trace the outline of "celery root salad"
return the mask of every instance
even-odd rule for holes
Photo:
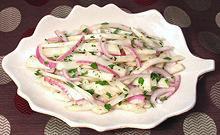
[[[180,63],[184,58],[184,57],[173,52],[175,48],[169,44],[166,40],[158,37],[151,36],[138,29],[120,24],[116,23],[108,23],[106,22],[89,26],[82,25],[79,29],[69,32],[57,30],[55,31],[56,37],[48,38],[36,47],[36,53],[28,58],[26,64],[31,70],[40,84],[44,85],[54,98],[66,103],[67,108],[76,111],[92,111],[99,114],[103,114],[114,110],[119,109],[136,112],[142,112],[147,110],[147,109],[156,107],[158,103],[162,103],[175,93],[179,88],[181,81],[181,77],[179,73],[184,70],[184,65]]]

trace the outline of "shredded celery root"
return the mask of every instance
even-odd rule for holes
[[[168,44],[165,39],[148,35],[137,29],[136,28],[116,23],[109,23],[106,22],[89,26],[82,25],[79,29],[74,32],[69,32],[57,30],[55,32],[56,37],[47,38],[46,40],[36,47],[36,53],[31,56],[26,63],[27,67],[31,69],[38,80],[40,80],[45,87],[49,89],[53,89],[53,96],[65,99],[65,100],[60,101],[68,103],[68,108],[74,111],[92,111],[99,114],[107,113],[115,109],[119,109],[136,112],[142,112],[150,108],[156,107],[157,104],[169,99],[179,88],[181,81],[181,77],[178,73],[184,70],[184,66],[180,61],[184,60],[184,57],[180,55],[176,55],[173,51],[175,49],[172,45]]]

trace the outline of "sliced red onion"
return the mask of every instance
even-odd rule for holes
[[[39,45],[36,50],[36,56],[40,63],[50,68],[55,68],[57,64],[57,62],[49,59],[45,56],[42,54],[42,49],[41,45]]]
[[[155,67],[151,67],[147,69],[151,72],[152,72],[160,74],[166,78],[168,78],[171,82],[175,81],[172,79],[172,75],[165,70],[161,68]]]
[[[128,75],[117,79],[120,81],[132,80],[132,81],[136,78],[146,76],[148,74],[140,73],[142,74],[138,74]]]
[[[175,85],[176,91],[179,87],[181,82],[181,77],[182,76],[178,75],[174,77],[175,79]]]
[[[47,41],[49,43],[53,43],[62,42],[62,40],[60,38],[56,37],[51,37],[53,38],[48,38]]]
[[[156,50],[157,52],[168,51],[174,49],[174,47],[170,46],[163,46],[165,47],[157,48]]]
[[[76,104],[79,105],[84,106],[82,105],[90,104],[89,101],[88,101],[84,99],[78,99],[80,100],[76,100]]]
[[[101,39],[99,42],[100,47],[102,52],[106,57],[111,58],[113,57],[108,51],[106,47],[106,42]]]
[[[85,37],[83,35],[78,42],[74,45],[66,52],[62,55],[57,58],[57,61],[62,61],[68,56],[72,54],[72,52],[73,52],[79,47],[81,43],[85,41]]]
[[[171,92],[175,91],[175,87],[170,87],[167,89],[157,89],[157,90],[152,93],[154,94],[152,94],[150,99],[151,103],[155,104],[156,103],[156,99],[163,95],[168,93]]]
[[[102,101],[98,99],[95,100],[96,104],[97,104],[101,106],[104,106],[105,102]]]
[[[174,83],[172,83],[171,82],[170,87],[175,87],[175,90],[169,93],[168,92],[165,96],[169,97],[170,96],[176,92],[174,91],[177,91],[179,88],[181,81],[181,77],[182,76],[178,75],[173,78],[175,79]]]
[[[63,41],[66,42],[68,41],[67,37],[65,36],[65,32],[57,30],[56,29],[55,33],[58,37],[59,38]]]
[[[72,82],[76,82],[81,81],[81,78],[75,77],[77,78],[71,78],[68,73],[67,70],[63,69],[62,72],[63,76],[68,80]]]
[[[133,56],[134,56],[136,61],[137,67],[141,67],[141,60],[137,53],[135,49],[131,47],[124,47],[127,48],[130,52]]]
[[[119,76],[115,71],[111,69],[104,65],[97,63],[99,69],[106,72],[110,73],[116,76]],[[77,61],[77,63],[82,64],[89,64],[93,63],[93,62],[86,60],[84,61]]]
[[[68,90],[66,90],[66,89],[61,82],[58,81],[49,77],[44,77],[44,81],[48,82],[49,84],[54,85],[60,88],[63,92],[67,94]]]
[[[144,103],[145,99],[145,96],[141,94],[140,95],[136,95],[128,98],[127,100],[130,104],[131,103],[135,104]]]

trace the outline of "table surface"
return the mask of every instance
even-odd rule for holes
[[[77,5],[87,6],[93,3],[98,5],[103,6],[109,3],[114,3],[127,12],[135,13],[145,11],[151,9],[157,9],[162,13],[168,22],[175,24],[181,27],[190,50],[193,54],[199,57],[204,58],[214,59],[216,63],[216,71],[204,74],[199,80],[197,86],[197,102],[194,108],[183,114],[170,118],[155,128],[149,130],[131,129],[121,129],[110,131],[100,133],[94,130],[86,128],[72,128],[57,118],[35,112],[31,110],[27,102],[16,94],[17,88],[15,84],[3,70],[1,65],[0,69],[0,135],[6,135],[10,134],[15,135],[39,135],[43,134],[50,135],[90,135],[88,134],[94,135],[98,134],[107,135],[160,135],[215,135],[220,134],[220,50],[220,0],[104,0],[34,0],[1,0],[0,9],[0,63],[5,55],[15,49],[21,39],[32,34],[37,24],[42,17],[48,14],[63,18],[66,17],[73,7]]]

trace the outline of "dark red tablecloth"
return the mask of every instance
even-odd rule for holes
[[[52,135],[90,135],[88,134],[94,135],[98,134],[109,135],[113,134],[118,135],[217,135],[220,131],[220,47],[220,0],[104,0],[21,0],[0,0],[0,63],[5,55],[15,49],[21,39],[32,34],[37,24],[42,17],[48,14],[51,14],[57,17],[66,17],[73,7],[76,5],[88,6],[93,3],[98,5],[103,6],[109,3],[114,3],[127,12],[131,12],[133,13],[145,11],[151,9],[157,9],[165,16],[166,20],[181,27],[184,33],[188,46],[193,54],[202,58],[214,59],[216,63],[216,70],[212,72],[203,75],[197,85],[197,103],[193,109],[181,115],[170,118],[155,128],[149,130],[129,129],[121,129],[99,133],[91,129],[83,128],[72,128],[57,118],[35,112],[31,110],[27,102],[16,94],[17,88],[15,84],[6,74],[0,65],[0,135],[9,135],[10,133],[13,135],[39,135],[43,134]]]

